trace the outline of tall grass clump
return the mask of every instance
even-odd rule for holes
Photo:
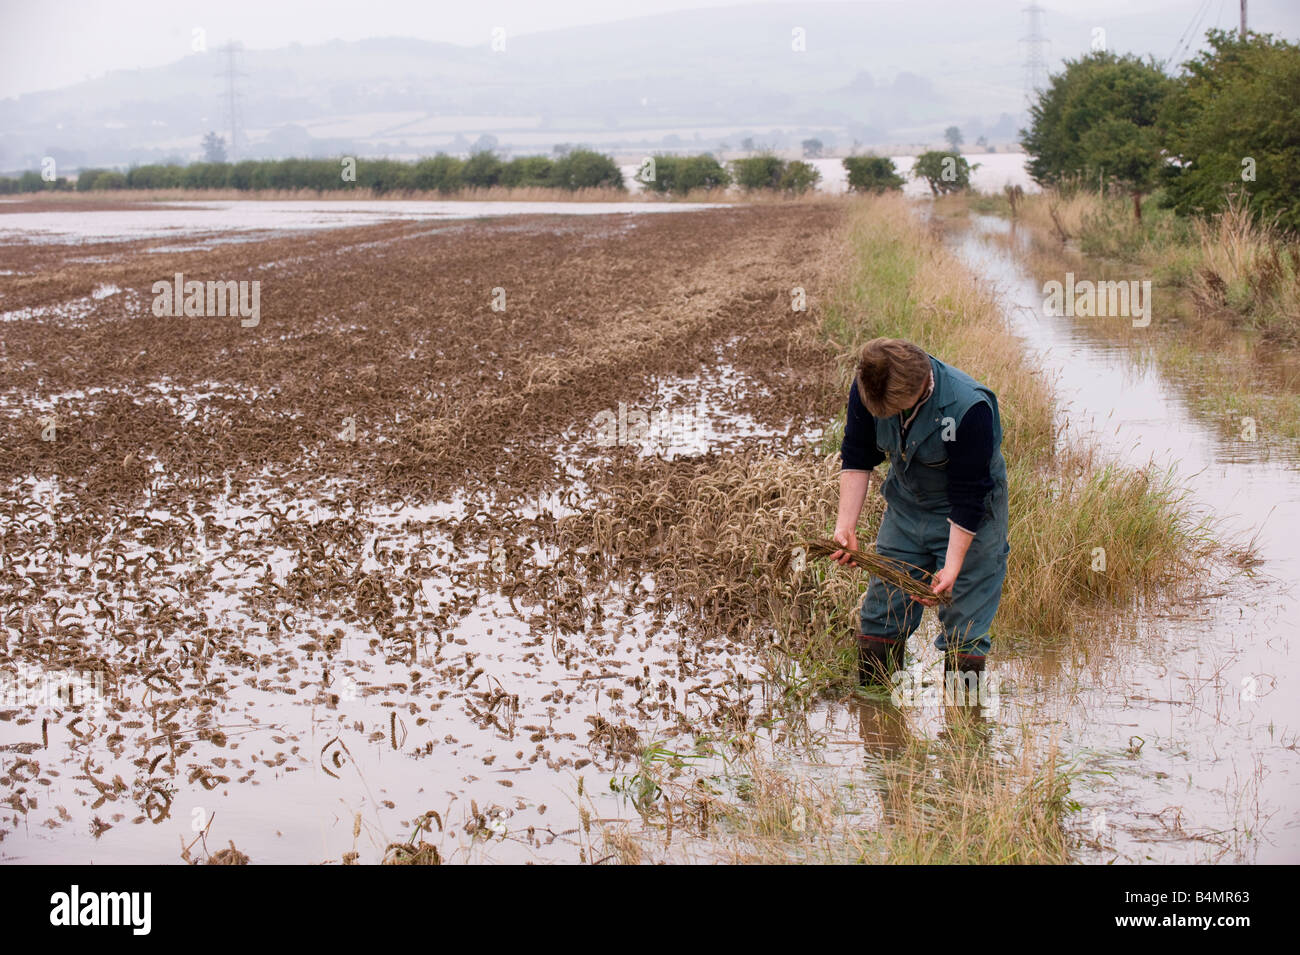
[[[1068,795],[1075,772],[1063,765],[1054,744],[1037,744],[1027,731],[1012,757],[997,759],[973,727],[937,741],[914,739],[898,757],[883,762],[882,770],[886,807],[884,825],[866,835],[863,860],[908,865],[1068,864],[1071,842],[1063,821],[1073,808]]]
[[[1077,189],[1066,192],[1051,190],[1025,199],[1022,220],[1042,233],[1052,235],[1086,255],[1104,259],[1115,259],[1145,267],[1154,282],[1189,289],[1198,314],[1259,332],[1265,340],[1290,347],[1300,343],[1300,242],[1253,214],[1246,199],[1230,194],[1219,211],[1205,217],[1182,217],[1152,201],[1139,222],[1131,214],[1128,199]]]
[[[1265,339],[1289,346],[1300,344],[1300,243],[1286,237],[1270,224],[1251,215],[1246,202],[1235,197],[1210,218],[1193,220],[1200,259],[1190,286],[1199,310],[1205,313],[1233,315],[1262,334]]]

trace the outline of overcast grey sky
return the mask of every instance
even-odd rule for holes
[[[739,5],[750,0],[427,0],[222,0],[216,3],[193,0],[70,0],[55,4],[30,0],[0,0],[0,98],[65,86],[115,69],[160,66],[190,54],[194,29],[204,29],[209,47],[235,37],[251,48],[277,48],[293,42],[313,44],[335,39],[353,40],[377,36],[398,36],[468,45],[487,42],[497,25],[514,35],[681,10]],[[1039,0],[1047,10],[1101,19],[1112,13],[1167,10],[1174,19],[1191,19],[1204,2],[1209,2],[1208,22],[1235,23],[1236,0]],[[1024,7],[1024,0],[896,0],[912,7],[933,7],[935,16],[942,16],[944,9],[978,4]]]

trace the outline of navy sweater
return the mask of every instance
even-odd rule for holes
[[[995,485],[989,468],[993,449],[993,427],[992,410],[985,402],[979,402],[971,407],[958,424],[954,440],[948,443],[949,456],[947,467],[948,482],[949,518],[954,524],[972,533],[976,532],[984,517],[984,498]],[[841,446],[842,469],[870,471],[885,460],[886,454],[876,446],[875,419],[859,399],[855,380],[849,393],[844,434]]]

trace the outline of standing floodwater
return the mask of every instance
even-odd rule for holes
[[[1045,313],[1043,289],[1018,260],[1005,220],[976,215],[971,228],[952,234],[951,245],[972,271],[994,285],[1009,318],[1056,383],[1063,442],[1090,441],[1127,466],[1174,467],[1193,504],[1221,518],[1223,533],[1257,539],[1258,580],[1233,579],[1212,599],[1139,621],[1137,646],[1117,643],[1105,664],[1077,672],[1077,690],[1057,689],[1069,701],[1062,748],[1112,775],[1085,775],[1076,789],[1103,862],[1117,854],[1124,860],[1287,862],[1300,860],[1300,774],[1296,773],[1299,703],[1287,683],[1293,671],[1300,602],[1292,584],[1300,570],[1300,474],[1294,453],[1267,441],[1267,423],[1259,422],[1259,440],[1226,437],[1218,422],[1201,417],[1183,394],[1196,383],[1167,380],[1152,361],[1142,361],[1145,337],[1136,332],[1119,340],[1102,324],[1131,321],[1125,318],[1065,318]],[[1151,324],[1151,335],[1160,334],[1160,315]]]

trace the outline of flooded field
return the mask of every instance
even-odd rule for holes
[[[650,216],[526,217],[439,227],[406,222],[146,255],[147,242],[4,249],[0,523],[4,693],[0,698],[0,857],[13,862],[176,862],[202,832],[211,851],[233,842],[262,862],[380,861],[394,844],[429,841],[445,859],[584,859],[594,813],[619,810],[609,779],[651,740],[744,724],[764,708],[749,648],[738,640],[704,638],[657,598],[653,579],[617,569],[565,522],[582,512],[589,485],[640,459],[815,439],[826,397],[805,371],[826,354],[796,334],[817,312],[790,308],[794,285],[817,301],[832,205]],[[235,318],[159,319],[150,312],[150,283],[177,271],[204,278],[262,276],[262,321],[247,329]]]
[[[370,220],[287,235],[238,232],[159,249],[157,232],[85,232],[80,241],[0,246],[0,814],[0,861],[169,863],[234,844],[256,862],[375,862],[422,851],[446,861],[624,861],[603,833],[639,829],[638,806],[657,795],[650,763],[679,766],[682,791],[703,819],[716,803],[751,801],[758,777],[734,775],[710,741],[739,741],[829,795],[848,826],[874,827],[898,782],[884,762],[914,739],[951,739],[954,727],[930,692],[939,663],[929,619],[914,642],[917,698],[902,710],[848,693],[801,695],[808,680],[718,569],[755,561],[719,508],[786,544],[781,494],[833,495],[836,463],[817,450],[842,401],[833,349],[819,332],[842,265],[843,202],[678,209],[671,215],[533,215],[476,221]],[[1176,468],[1196,507],[1223,519],[1225,536],[1258,536],[1259,567],[1206,580],[1199,601],[1141,608],[1081,642],[994,646],[998,691],[983,712],[993,764],[1054,745],[1072,767],[1074,857],[1082,861],[1295,861],[1300,854],[1294,701],[1282,688],[1292,650],[1300,486],[1291,451],[1224,439],[1142,355],[1142,341],[1042,313],[1043,294],[1001,221],[978,217],[945,241],[995,294],[1027,347],[1056,383],[1061,443],[1090,442],[1119,463]],[[200,280],[261,280],[262,319],[155,317],[151,286],[180,272]],[[704,862],[726,852],[668,821],[665,847]],[[777,572],[753,566],[749,587],[761,592]]]
[[[439,221],[521,215],[608,215],[612,213],[650,214],[704,208],[705,204],[686,206],[665,202],[640,202],[630,205],[614,202],[493,202],[418,200],[355,201],[351,200],[215,200],[206,201],[171,200],[165,204],[123,204],[103,210],[62,211],[58,206],[34,211],[7,211],[5,205],[17,206],[22,200],[0,200],[0,244],[20,241],[65,243],[168,238],[183,240],[184,245],[154,245],[153,252],[185,251],[221,242],[242,241],[255,236],[263,238],[306,230],[336,229],[397,221]]]

